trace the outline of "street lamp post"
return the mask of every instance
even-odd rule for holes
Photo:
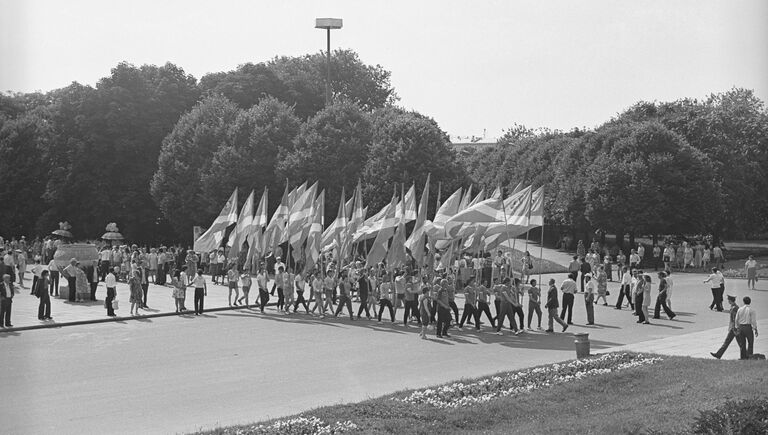
[[[331,59],[330,42],[331,29],[341,29],[343,24],[342,18],[316,18],[315,28],[322,29],[326,29],[327,35],[327,65],[325,91],[325,95],[326,107],[330,104],[331,97],[330,82],[330,63]]]

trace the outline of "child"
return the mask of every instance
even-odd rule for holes
[[[250,288],[252,284],[252,281],[249,270],[247,270],[241,275],[240,279],[242,284],[242,288],[243,296],[236,301],[241,304],[244,299],[245,301],[246,308],[250,308],[249,299],[249,294]]]
[[[426,286],[422,288],[422,293],[419,297],[418,305],[421,319],[429,319],[430,315],[430,298],[428,294],[430,288]],[[425,320],[426,321],[421,322],[421,329],[420,336],[423,340],[427,338],[426,334],[428,328],[429,322]]]

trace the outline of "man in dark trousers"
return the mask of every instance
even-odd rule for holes
[[[554,279],[549,279],[549,288],[547,296],[547,302],[544,308],[548,310],[548,328],[545,332],[553,332],[553,321],[557,321],[562,327],[562,331],[565,332],[568,326],[558,315],[557,311],[559,307],[557,287],[556,287]]]
[[[738,333],[736,339],[740,348],[740,359],[750,359],[753,354],[754,337],[758,336],[757,323],[756,319],[757,317],[755,310],[750,305],[752,299],[748,296],[744,296],[743,301],[744,305],[738,309],[735,322],[738,329]]]
[[[2,275],[2,283],[0,283],[0,327],[12,327],[11,320],[12,301],[14,294],[14,290],[10,275],[6,273]]]
[[[730,305],[729,313],[730,317],[729,324],[728,333],[724,342],[720,348],[715,352],[709,352],[714,358],[720,359],[731,343],[735,337],[737,331],[736,324],[736,315],[738,311],[739,307],[736,302],[736,297],[728,294],[727,299]]]
[[[576,277],[574,273],[570,273],[568,277],[561,285],[561,291],[563,292],[562,303],[562,310],[560,316],[561,319],[565,320],[567,315],[567,324],[572,324],[572,313],[574,301],[574,295],[577,291],[575,279]]]
[[[371,318],[367,303],[369,295],[370,287],[370,282],[367,273],[366,269],[363,269],[357,282],[360,301],[361,302],[358,311],[357,316],[359,320],[363,311],[365,311],[367,318],[370,319]],[[376,314],[374,311],[374,315]]]
[[[76,293],[77,289],[76,284],[76,275],[77,263],[78,263],[76,258],[72,258],[69,265],[63,269],[62,273],[67,280],[68,284],[68,299],[71,303],[76,301]]]

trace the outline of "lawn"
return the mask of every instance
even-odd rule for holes
[[[322,407],[295,416],[252,425],[223,428],[205,434],[284,433],[334,433],[319,431],[301,432],[298,428],[307,426],[308,421],[316,426],[336,429],[336,433],[402,434],[467,433],[499,434],[518,433],[567,434],[644,433],[684,433],[689,430],[700,410],[712,410],[728,400],[768,396],[768,372],[765,361],[710,360],[681,357],[664,356],[644,364],[602,374],[599,369],[584,377],[570,376],[573,372],[548,386],[544,383],[530,391],[507,389],[504,397],[487,399],[473,405],[441,406],[445,397],[444,391],[457,391],[455,382],[438,388],[402,392],[357,403]],[[567,362],[559,365],[499,374],[479,379],[462,381],[466,391],[503,379],[531,378],[580,363]],[[263,428],[271,425],[279,430],[264,432]],[[433,399],[413,401],[428,396]]]

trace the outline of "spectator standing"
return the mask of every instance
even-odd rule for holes
[[[594,325],[594,309],[596,289],[596,283],[591,279],[591,275],[587,274],[585,278],[586,283],[585,298],[585,305],[587,317],[587,325]]]
[[[60,274],[59,269],[54,260],[52,258],[48,264],[48,268],[50,279],[50,290],[49,288],[50,295],[58,297],[59,295],[59,278]]]
[[[586,261],[586,259],[582,257],[581,259],[580,270],[581,274],[580,277],[581,291],[584,292],[585,290],[585,281],[584,279],[586,275],[591,273],[592,269],[590,263]],[[575,276],[574,279],[575,281]]]
[[[33,274],[32,293],[34,293],[37,289],[37,281],[41,278],[44,268],[41,264],[41,260],[39,257],[34,260],[34,264],[32,270]],[[48,290],[46,287],[45,291],[48,292]]]
[[[260,264],[256,280],[260,298],[259,305],[260,312],[263,313],[265,308],[269,301],[270,296],[269,292],[267,288],[268,284],[268,278],[265,267]]]
[[[158,284],[158,273],[159,261],[157,251],[155,248],[151,248],[149,253],[147,257],[148,258],[149,272],[149,276],[154,284]]]
[[[12,304],[14,295],[14,288],[11,279],[11,274],[5,273],[2,277],[2,283],[0,286],[0,327],[14,327],[11,323]]]
[[[18,273],[19,281],[19,286],[22,288],[26,288],[24,284],[24,280],[26,271],[26,263],[27,259],[26,257],[26,253],[19,249],[16,252],[16,264]]]
[[[99,275],[100,281],[105,281],[106,275],[111,272],[111,262],[112,252],[109,246],[105,245],[102,249],[99,254]]]
[[[105,284],[107,292],[105,300],[105,307],[107,311],[107,315],[111,317],[116,316],[113,306],[113,302],[116,297],[116,286],[117,282],[116,277],[112,270],[109,270],[105,278]],[[115,271],[119,271],[119,267],[114,267]]]
[[[597,269],[595,276],[595,283],[597,292],[597,296],[595,302],[596,305],[602,297],[604,304],[602,305],[608,306],[606,297],[607,293],[607,279],[605,271],[601,264]]]
[[[235,262],[231,262],[227,271],[228,289],[228,302],[230,307],[234,306],[233,305],[233,300],[232,298],[233,290],[235,295],[234,304],[236,307],[238,304],[238,299],[239,295],[238,282],[239,277],[238,275],[237,266]]]
[[[139,315],[139,309],[142,305],[142,298],[143,294],[141,284],[141,275],[139,271],[137,271],[132,274],[128,280],[129,290],[130,288],[130,294],[129,301],[131,305],[130,310],[131,315]]]
[[[48,292],[49,283],[48,276],[49,274],[47,270],[43,270],[39,279],[33,289],[34,294],[39,298],[38,317],[39,320],[51,320],[51,307],[50,296]]]
[[[723,267],[725,260],[724,254],[722,248],[719,246],[715,245],[712,251],[712,253],[714,260],[715,266],[719,269]]]
[[[754,290],[757,279],[757,263],[754,259],[752,255],[750,255],[745,263],[745,274],[747,278],[747,285],[748,289]]]
[[[537,314],[538,324],[537,329],[541,330],[542,311],[541,310],[541,290],[537,286],[537,280],[530,280],[530,286],[528,289],[529,302],[528,307],[528,329],[531,330],[532,317],[534,312]]]
[[[429,287],[423,287],[421,295],[419,296],[418,303],[420,314],[420,318],[424,319],[428,319],[430,316]],[[428,321],[423,321],[421,327],[420,338],[425,339],[427,338],[427,331],[429,323]]]
[[[250,272],[247,268],[240,277],[242,292],[242,296],[236,301],[242,305],[243,299],[247,308],[250,308],[249,298],[249,294],[252,283],[252,281]]]
[[[567,324],[572,325],[572,313],[575,294],[577,290],[576,286],[575,277],[573,274],[569,274],[567,279],[565,279],[561,285],[561,291],[563,292],[562,301],[562,310],[560,316],[561,319],[565,320],[567,315]]]
[[[740,360],[749,359],[753,354],[754,338],[758,335],[756,311],[750,305],[752,299],[748,296],[744,296],[743,301],[744,305],[738,309],[736,317],[736,322],[738,329],[738,333],[736,339],[740,347]]]
[[[203,314],[204,310],[204,299],[207,294],[207,284],[203,275],[203,269],[197,269],[197,273],[194,279],[192,284],[195,289],[194,304],[195,308],[195,315],[199,315]]]

